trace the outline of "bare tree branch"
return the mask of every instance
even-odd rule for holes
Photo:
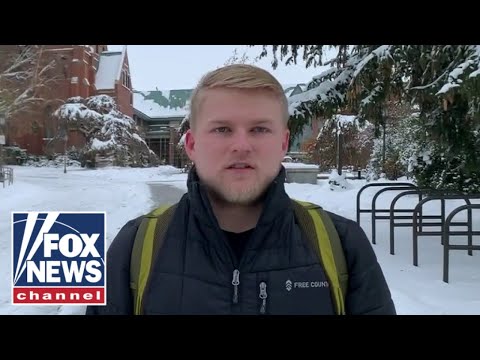
[[[38,45],[10,45],[8,46],[0,46],[0,112],[4,115],[7,120],[17,113],[23,111],[27,111],[33,106],[50,101],[49,98],[44,96],[45,92],[61,78],[57,75],[54,75],[52,71],[58,64],[57,59],[44,56],[43,51],[44,46]]]

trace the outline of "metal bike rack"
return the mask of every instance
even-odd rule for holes
[[[474,208],[480,210],[480,204],[471,204],[467,205],[463,205],[458,207],[451,212],[446,219],[442,237],[443,239],[442,241],[444,249],[443,266],[443,281],[447,283],[449,282],[449,250],[468,250],[470,256],[473,249],[474,250],[480,250],[480,245],[473,245],[472,240],[472,236],[480,236],[480,230],[475,231],[474,232],[472,228],[471,215],[469,217],[469,222],[468,227],[466,231],[451,231],[450,228],[452,221],[453,217],[457,214],[462,211],[467,210],[471,212]],[[468,245],[450,245],[449,241],[450,236],[468,236],[469,240]]]

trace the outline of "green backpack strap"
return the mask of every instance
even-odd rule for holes
[[[336,308],[336,313],[340,315],[345,315],[345,299],[348,286],[348,274],[346,262],[341,242],[334,225],[329,215],[318,205],[306,202],[295,200],[291,200],[296,217],[309,240],[311,241],[319,256],[320,261],[324,268],[331,287],[331,292]]]
[[[177,204],[162,206],[152,211],[148,214],[144,216],[137,231],[131,255],[130,272],[130,287],[132,292],[134,305],[134,314],[138,315],[142,314],[143,300],[143,294],[147,285],[151,268],[158,251],[163,243],[165,234]]]

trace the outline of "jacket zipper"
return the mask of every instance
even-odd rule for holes
[[[266,282],[262,281],[259,286],[260,290],[259,295],[259,297],[262,301],[260,308],[260,314],[265,314],[266,312],[266,308],[267,302],[266,304],[267,294],[267,287]]]
[[[236,304],[238,303],[238,288],[239,282],[240,284],[239,277],[240,273],[238,269],[235,269],[233,272],[232,284],[233,286],[233,303]]]

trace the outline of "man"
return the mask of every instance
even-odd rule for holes
[[[230,65],[211,72],[202,79],[193,93],[191,101],[190,126],[185,139],[186,152],[194,164],[188,175],[188,191],[179,202],[156,259],[152,265],[148,286],[143,296],[143,314],[335,314],[325,272],[295,218],[290,199],[284,189],[285,171],[281,163],[287,151],[289,140],[287,99],[279,82],[267,71],[248,65]],[[330,214],[341,239],[349,272],[349,286],[345,301],[346,314],[396,314],[388,286],[369,242],[361,228],[354,222],[334,214]],[[133,314],[133,305],[129,279],[131,248],[142,217],[126,223],[110,246],[107,259],[107,306],[89,306],[86,314]],[[293,291],[286,288],[287,280],[293,285]],[[303,286],[312,283],[323,286]]]

